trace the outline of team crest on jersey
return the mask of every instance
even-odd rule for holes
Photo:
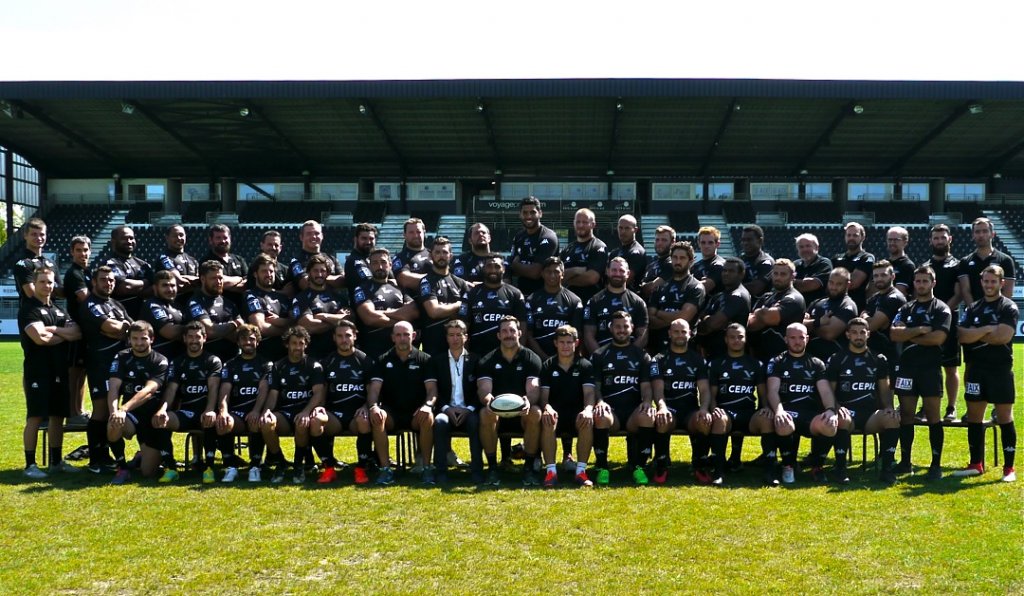
[[[388,369],[394,368],[393,363],[391,362],[387,362],[386,364],[386,368],[390,368]]]
[[[615,368],[614,367],[614,364],[612,363],[608,363],[606,368],[611,369]]]
[[[502,365],[499,363],[495,364],[495,370],[500,370],[502,369]]]
[[[725,370],[722,374],[722,378],[724,379],[728,379],[729,377],[729,373],[726,371]]]
[[[558,371],[553,371],[552,376],[555,377],[559,377],[560,375]]]
[[[789,371],[784,371],[783,374],[784,377],[789,377],[790,375]]]

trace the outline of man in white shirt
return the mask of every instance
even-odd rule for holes
[[[476,484],[483,483],[483,462],[479,426],[480,401],[476,388],[476,370],[479,357],[465,349],[469,329],[464,322],[456,319],[445,323],[446,338],[448,349],[445,355],[447,366],[439,361],[436,367],[438,392],[437,411],[434,422],[436,480],[440,485],[447,482],[448,455],[451,443],[451,428],[463,428],[469,436],[472,481]]]

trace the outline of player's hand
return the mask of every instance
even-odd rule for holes
[[[220,412],[216,414],[215,421],[215,426],[218,432],[221,433],[226,432],[228,428],[228,425],[231,419],[230,415],[224,412]]]
[[[700,426],[705,427],[710,427],[712,421],[712,417],[711,413],[705,410],[698,410],[697,415],[697,422]]]
[[[588,406],[577,415],[576,422],[578,428],[588,428],[593,427],[594,421],[594,407]]]
[[[384,413],[382,409],[376,404],[375,404],[368,409],[369,416],[371,421],[377,423],[382,423],[384,420]]]
[[[268,410],[259,418],[260,424],[273,424],[276,420],[276,419],[272,411]]]
[[[838,426],[838,417],[836,413],[830,411],[826,411],[823,415],[823,420],[827,427],[835,431]]]
[[[310,412],[304,410],[297,415],[295,419],[297,429],[298,428],[309,428],[311,419]]]
[[[531,406],[528,400],[527,400],[523,407],[520,411],[520,417],[525,417],[529,414],[531,407]]]
[[[153,415],[152,419],[152,423],[155,428],[163,429],[167,427],[168,422],[169,418],[168,414],[165,410],[161,409]]]
[[[425,404],[418,409],[414,416],[414,418],[421,424],[426,423],[426,422],[432,414],[432,408],[428,405]]]
[[[549,404],[544,407],[542,414],[542,423],[549,426],[556,426],[558,421],[558,415],[556,411]]]
[[[774,422],[776,426],[784,426],[788,425],[792,422],[792,418],[788,412],[782,411],[776,413],[774,417]]]
[[[667,407],[661,407],[656,410],[654,417],[655,423],[660,426],[666,425],[670,423],[671,419],[671,413]]]
[[[118,429],[122,427],[126,419],[126,412],[122,410],[115,410],[110,416],[109,421],[111,426]]]
[[[211,410],[209,411],[204,411],[201,417],[201,426],[204,428],[211,428],[215,426],[216,422],[216,413]]]
[[[604,402],[600,402],[594,406],[593,410],[595,418],[608,416],[612,414],[612,409],[608,404]]]

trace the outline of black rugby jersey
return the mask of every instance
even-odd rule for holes
[[[611,332],[609,328],[612,314],[621,310],[631,315],[634,330],[630,341],[635,341],[637,334],[637,329],[648,326],[647,305],[639,295],[627,289],[620,293],[615,293],[605,289],[597,294],[585,305],[583,317],[585,325],[591,325],[596,327],[596,339],[599,346],[610,344],[612,340]]]
[[[170,365],[168,372],[169,382],[177,384],[177,391],[175,409],[184,410],[200,413],[204,411],[208,400],[209,378],[221,378],[222,368],[222,361],[217,357],[204,351],[198,357],[191,357],[187,353],[173,360]]]
[[[470,346],[474,352],[486,354],[499,346],[498,332],[501,318],[510,314],[520,320],[521,327],[525,327],[526,315],[526,306],[524,297],[520,289],[507,283],[503,283],[498,289],[490,288],[483,284],[477,285],[469,290],[460,310],[459,316],[468,323]]]
[[[229,322],[238,318],[238,312],[234,302],[222,295],[211,296],[201,291],[195,294],[189,301],[186,309],[184,323],[205,319],[209,320],[215,325]],[[222,359],[222,361],[232,358],[238,354],[237,345],[232,341],[225,338],[207,340],[206,350]]]
[[[326,388],[325,403],[324,407],[329,411],[337,411],[354,406],[362,405],[366,399],[366,383],[373,361],[361,350],[355,349],[351,355],[343,356],[336,351],[321,360],[324,374]]]
[[[76,263],[73,263],[65,274],[63,281],[67,310],[71,318],[80,324],[81,308],[82,303],[76,293],[82,289],[86,289],[91,293],[92,289],[90,272]]]
[[[543,288],[535,292],[526,299],[526,325],[535,340],[546,355],[551,356],[557,354],[554,341],[557,328],[564,325],[570,325],[576,328],[578,333],[582,333],[583,317],[583,303],[577,295],[563,286],[556,295],[549,293]]]
[[[817,300],[808,307],[807,313],[813,320],[816,326],[820,324],[823,317],[827,314],[837,318],[846,323],[859,314],[857,306],[847,294],[836,298],[828,297]],[[814,333],[808,344],[808,350],[814,355],[825,361],[833,354],[841,348],[838,342],[844,340],[842,335],[836,340],[825,340]]]
[[[183,251],[175,253],[165,251],[159,255],[153,265],[154,272],[165,270],[171,271],[173,270],[184,276],[198,276],[199,263],[196,258]]]
[[[711,316],[721,312],[727,319],[727,324],[718,330],[705,336],[698,336],[698,340],[711,358],[726,354],[725,335],[727,325],[733,323],[737,323],[746,327],[751,309],[751,301],[750,292],[741,285],[731,291],[726,291],[724,288],[707,302],[703,316]]]
[[[627,285],[631,290],[638,292],[643,280],[644,275],[648,264],[648,258],[644,247],[639,241],[635,240],[630,245],[621,245],[609,250],[607,261],[609,262],[613,259],[619,257],[624,258],[629,265],[630,275]]]
[[[230,384],[230,391],[227,398],[227,407],[229,411],[248,413],[256,404],[261,383],[268,380],[270,373],[273,368],[273,362],[258,354],[249,360],[240,355],[228,361],[221,370],[221,385]]]
[[[891,324],[900,308],[907,302],[904,295],[893,286],[889,290],[877,292],[867,301],[865,312],[869,319],[879,312],[886,315]],[[884,329],[880,329],[871,332],[868,341],[868,347],[876,353],[884,354],[890,359],[894,358],[897,352],[895,343],[891,341],[889,325]]]
[[[992,252],[985,258],[980,257],[977,250],[961,259],[959,263],[958,278],[967,278],[969,282],[973,300],[983,299],[984,295],[981,283],[981,272],[990,265],[1000,265],[1004,272],[1004,279],[1015,280],[1015,267],[1014,260],[1008,255],[993,248]]]
[[[951,312],[948,306],[936,298],[923,302],[914,300],[901,307],[892,323],[899,323],[909,328],[925,326],[933,330],[941,330],[949,333],[951,322]],[[942,359],[943,346],[924,346],[909,341],[903,343],[903,350],[899,361],[900,367],[938,367]]]
[[[764,383],[764,370],[759,361],[751,356],[745,354],[739,357],[727,356],[713,360],[709,366],[708,378],[713,393],[717,387],[717,393],[715,399],[716,406],[734,410],[738,408],[747,409],[755,409],[757,404],[755,396],[759,385]]]
[[[468,282],[477,283],[483,281],[483,265],[484,257],[469,251],[454,257],[451,264],[451,270],[453,275]],[[505,262],[504,267],[507,272],[509,263]]]
[[[669,312],[679,312],[685,304],[693,304],[698,314],[703,307],[707,297],[705,289],[696,276],[688,275],[681,280],[670,278],[656,291],[652,297],[650,306],[659,310]]]
[[[132,321],[124,307],[117,300],[110,298],[101,298],[95,294],[91,294],[82,305],[81,312],[81,317],[83,332],[87,347],[86,360],[89,365],[107,364],[114,358],[118,351],[124,349],[127,345],[125,338],[114,339],[101,334],[100,329],[104,321],[111,319],[118,321]]]
[[[149,355],[138,357],[129,349],[118,352],[111,364],[109,377],[120,379],[121,383],[119,397],[122,402],[127,401],[143,388],[148,381],[152,380],[157,383],[157,389],[141,408],[148,414],[155,413],[159,408],[161,401],[159,394],[167,380],[167,374],[169,366],[166,357],[159,353],[151,350]],[[148,421],[145,414],[137,414],[140,420]]]
[[[267,315],[272,314],[280,318],[290,319],[292,312],[292,300],[282,293],[276,290],[265,290],[254,285],[251,290],[246,291],[242,309],[243,317],[248,323],[251,316],[255,314]],[[286,355],[286,349],[280,337],[268,337],[258,345],[259,352],[274,362]]]
[[[722,274],[725,264],[725,258],[720,255],[716,254],[711,260],[702,259],[693,263],[690,268],[690,274],[696,279],[702,281],[709,278],[714,284],[714,293],[720,293],[723,287]]]
[[[800,280],[808,278],[814,278],[820,281],[821,287],[813,292],[809,292],[803,295],[805,302],[810,303],[827,295],[827,282],[833,268],[833,264],[831,260],[819,254],[813,261],[806,262],[802,259],[795,260],[795,273],[794,280]]]
[[[826,378],[836,386],[834,393],[838,406],[855,407],[879,406],[878,393],[879,382],[888,377],[890,366],[886,356],[867,350],[859,355],[845,349],[834,354],[827,364]]]
[[[909,291],[913,291],[913,277],[916,266],[905,254],[900,257],[893,259],[888,259],[893,266],[895,278],[894,285],[904,285]],[[867,283],[872,283],[870,277]]]
[[[402,250],[392,256],[391,263],[391,268],[393,275],[397,278],[400,272],[405,271],[418,274],[424,274],[432,270],[432,262],[430,252],[425,248],[418,250],[412,250],[407,246],[403,246]]]
[[[667,406],[678,410],[678,406],[673,404],[687,403],[694,406],[699,405],[697,382],[709,379],[707,364],[701,355],[695,350],[688,350],[684,353],[679,353],[668,350],[659,354],[651,362],[651,375],[652,381],[661,381],[664,385],[663,393]]]
[[[282,411],[297,413],[307,406],[313,395],[314,386],[324,384],[324,377],[322,364],[305,355],[298,363],[292,363],[289,358],[284,358],[274,363],[273,368],[268,376],[268,383],[270,390],[276,390],[278,394],[274,407],[275,411]]]
[[[624,346],[617,346],[612,342],[593,353],[591,358],[598,383],[599,395],[603,401],[623,407],[634,407],[640,404],[642,399],[640,384],[651,381],[651,357],[644,351],[631,344]]]
[[[832,259],[833,268],[844,267],[851,273],[851,279],[854,272],[859,271],[863,272],[866,276],[866,280],[860,287],[855,289],[851,287],[849,295],[856,305],[859,310],[865,306],[867,286],[871,283],[873,267],[875,260],[874,255],[861,249],[858,253],[851,255],[845,253],[838,255]]]
[[[825,365],[820,359],[806,353],[796,358],[786,351],[771,359],[766,366],[766,378],[776,378],[780,381],[778,392],[780,403],[786,408],[794,407],[815,409],[822,407],[820,396],[816,385],[818,381],[825,379]]]
[[[933,295],[940,300],[948,304],[952,298],[956,290],[960,269],[960,261],[951,255],[948,255],[940,260],[934,256],[926,263],[934,270],[936,277],[936,281],[933,291]],[[911,279],[910,291],[912,296],[913,292],[912,278]]]
[[[126,257],[115,254],[108,258],[105,264],[111,268],[117,284],[126,279],[145,281],[147,286],[152,283],[153,275],[153,270],[149,263],[135,256]],[[132,318],[138,318],[142,303],[141,291],[133,294],[127,294],[119,293],[116,284],[112,297],[119,300]]]
[[[991,302],[981,299],[970,305],[965,311],[960,322],[960,326],[966,328],[974,328],[992,325],[1008,325],[1016,331],[1019,315],[1018,308],[1014,302],[1000,294],[997,299]],[[1012,365],[1012,342],[1002,345],[991,345],[984,342],[977,342],[963,345],[965,361],[976,366],[1009,369]]]
[[[447,348],[445,324],[451,319],[433,319],[428,316],[424,307],[424,303],[430,300],[436,300],[439,305],[446,305],[460,302],[466,297],[469,287],[466,281],[451,273],[443,275],[436,273],[431,269],[420,281],[416,301],[420,305],[421,315],[419,321],[423,350],[432,354],[439,353]]]
[[[771,282],[771,271],[774,266],[775,261],[773,257],[761,250],[757,255],[752,256],[744,255],[739,256],[744,261],[745,269],[743,284],[748,284],[756,280],[762,280],[765,284],[765,291],[769,291],[772,287]]]
[[[24,358],[24,370],[26,374],[33,372],[55,371],[59,374],[65,373],[68,366],[68,349],[69,343],[65,341],[51,346],[38,345],[30,339],[25,330],[31,323],[42,323],[44,327],[66,327],[71,320],[70,315],[58,305],[52,303],[48,305],[43,303],[33,296],[28,296],[21,303],[17,317],[17,321]]]
[[[525,229],[520,230],[513,238],[509,261],[518,257],[521,264],[528,265],[543,263],[546,258],[559,255],[559,241],[556,233],[541,223],[534,234],[528,234]],[[520,278],[517,283],[518,288],[525,294],[529,295],[543,286],[543,281],[539,279]]]
[[[642,283],[645,284],[652,282],[660,278],[666,280],[672,279],[673,273],[673,269],[669,255],[661,256],[656,254],[651,256],[651,259],[645,269],[642,278]]]
[[[342,267],[334,256],[324,252],[312,253],[301,249],[299,253],[296,257],[291,258],[285,270],[285,280],[275,279],[275,289],[279,289],[288,283],[294,284],[295,291],[300,290],[299,281],[306,273],[306,265],[311,258],[315,256],[320,256],[326,259],[328,272],[329,276],[337,275],[342,273]],[[279,282],[283,285],[278,286]]]
[[[62,281],[59,276],[59,270],[57,266],[54,262],[44,255],[36,255],[25,247],[20,258],[11,269],[15,280],[15,288],[20,300],[25,300],[27,296],[24,294],[23,285],[33,281],[32,277],[36,269],[47,268],[54,272],[55,280],[55,290],[54,295],[58,295],[57,288],[61,288]]]
[[[158,297],[154,297],[145,300],[140,311],[139,318],[148,322],[153,326],[155,333],[153,348],[170,359],[173,359],[185,352],[185,347],[181,339],[167,339],[160,334],[160,330],[167,325],[181,325],[184,319],[184,314],[174,303],[170,303]]]
[[[345,284],[350,294],[359,286],[365,283],[372,281],[372,273],[369,267],[369,252],[361,252],[354,250],[346,257],[344,268],[344,274]]]
[[[806,307],[804,296],[794,288],[790,287],[782,291],[774,290],[763,295],[758,299],[752,310],[776,307],[780,310],[780,323],[770,328],[776,330],[779,334],[784,335],[787,325],[796,322],[802,323]]]
[[[296,296],[292,302],[291,317],[295,322],[307,314],[314,315],[322,313],[337,314],[343,309],[348,306],[348,302],[342,294],[328,287],[322,290],[317,290],[311,287]],[[312,333],[310,343],[307,352],[314,355],[327,354],[336,349],[333,339],[333,331],[321,333]]]
[[[585,286],[573,286],[569,289],[585,302],[602,288],[602,280],[608,261],[608,252],[606,244],[596,236],[592,236],[588,241],[584,242],[573,240],[562,250],[560,257],[566,269],[577,267],[583,267],[590,271],[596,271],[599,279],[593,284]]]
[[[371,303],[377,311],[382,311],[399,308],[412,300],[404,291],[392,282],[380,282],[372,281],[354,289],[352,296],[354,310],[366,302]],[[365,324],[361,317],[357,315],[356,320],[359,332],[359,345],[369,356],[376,358],[388,350],[393,344],[391,337],[392,327],[372,327]]]

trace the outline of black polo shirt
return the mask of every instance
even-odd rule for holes
[[[596,381],[593,366],[588,359],[576,356],[569,368],[565,369],[560,366],[557,355],[549,358],[542,365],[540,376],[540,386],[549,390],[548,403],[558,412],[576,414],[584,409],[583,386],[596,387]]]
[[[484,356],[479,363],[477,379],[489,379],[492,383],[492,389],[491,394],[495,396],[507,393],[525,396],[527,380],[532,377],[539,378],[543,364],[535,352],[525,347],[521,347],[511,361],[507,360],[502,353],[499,347]]]
[[[431,357],[427,354],[415,348],[412,349],[407,359],[403,361],[392,347],[374,363],[369,380],[381,382],[381,386],[378,401],[383,409],[406,413],[414,411],[426,402],[426,382],[438,380]]]

